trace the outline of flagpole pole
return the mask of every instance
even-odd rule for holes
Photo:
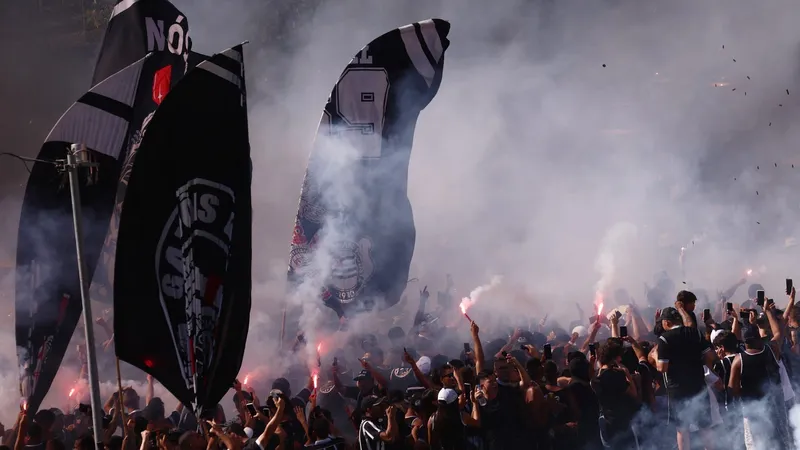
[[[90,299],[87,291],[85,267],[83,256],[82,217],[78,168],[91,166],[87,158],[85,144],[72,144],[68,152],[65,166],[69,179],[75,239],[81,302],[82,303],[89,382],[92,411],[92,421],[95,445],[100,445],[102,441],[102,416],[103,412],[100,394],[94,333]]]

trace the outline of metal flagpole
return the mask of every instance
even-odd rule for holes
[[[68,173],[71,197],[79,281],[80,285],[80,295],[82,304],[87,356],[88,374],[92,412],[92,422],[94,434],[95,445],[101,445],[103,436],[102,417],[103,410],[101,402],[93,326],[90,298],[87,291],[85,267],[83,256],[82,227],[82,216],[78,170],[81,167],[89,167],[94,165],[88,161],[88,153],[84,144],[73,144],[68,152],[65,167]]]

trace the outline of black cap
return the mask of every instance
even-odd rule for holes
[[[661,310],[660,320],[668,320],[676,324],[682,324],[682,318],[680,314],[676,308],[672,307],[668,307]]]
[[[742,337],[745,342],[750,342],[760,340],[761,336],[758,327],[754,325],[745,325],[742,330]]]
[[[368,370],[364,369],[363,369],[352,379],[355,381],[357,381],[365,379],[372,379],[372,375],[371,374]]]
[[[374,407],[387,402],[386,397],[381,397],[374,395],[370,395],[362,399],[362,406],[361,404],[362,409],[366,409]]]

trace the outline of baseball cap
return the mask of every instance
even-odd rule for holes
[[[716,337],[720,335],[724,330],[718,329],[717,330],[713,330],[710,335],[710,341],[713,343],[715,341]]]
[[[682,323],[682,318],[680,314],[675,307],[667,307],[662,310],[660,317],[661,320],[668,320],[674,323],[678,324]]]
[[[421,372],[425,375],[429,375],[431,370],[432,364],[431,359],[427,356],[421,356],[417,362],[417,366]]]
[[[438,392],[437,398],[439,402],[443,402],[447,404],[451,404],[458,399],[458,395],[455,390],[447,388],[443,388]]]
[[[758,327],[753,325],[747,325],[743,327],[742,333],[742,337],[745,342],[759,340],[761,339],[761,336]]]
[[[369,395],[362,400],[362,409],[366,409],[374,407],[387,402],[386,397],[379,396],[373,395]]]
[[[368,370],[364,369],[362,369],[352,380],[357,381],[365,379],[372,379],[372,375],[371,374]]]

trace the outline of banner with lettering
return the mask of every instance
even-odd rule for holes
[[[114,289],[114,330],[116,354],[120,358],[152,375],[185,405],[199,411],[206,407],[214,407],[231,386],[241,366],[248,329],[251,300],[251,170],[242,46],[237,46],[200,63],[185,76],[156,111],[141,142],[131,172],[124,205],[121,210]]]
[[[449,23],[440,19],[430,19],[395,29],[375,39],[357,53],[341,74],[326,103],[304,179],[290,248],[289,279],[294,293],[303,297],[320,295],[323,302],[341,317],[367,310],[392,306],[399,300],[406,285],[415,242],[415,229],[410,202],[407,195],[408,169],[417,117],[437,93],[442,77],[445,50],[449,47]]]
[[[123,0],[114,7],[97,62],[90,91],[83,95],[59,120],[40,149],[36,159],[48,161],[64,159],[70,143],[82,143],[89,148],[90,157],[98,166],[80,173],[83,216],[84,259],[89,276],[95,272],[101,254],[106,255],[105,263],[113,260],[115,227],[109,227],[117,198],[117,189],[129,151],[141,139],[142,125],[195,59],[202,59],[189,52],[188,20],[167,0]],[[81,314],[81,309],[69,187],[64,176],[51,164],[38,162],[33,165],[24,196],[18,231],[16,293],[16,338],[22,395],[32,411],[36,410],[47,393],[58,370]],[[102,268],[91,297],[109,302],[111,279]]]

